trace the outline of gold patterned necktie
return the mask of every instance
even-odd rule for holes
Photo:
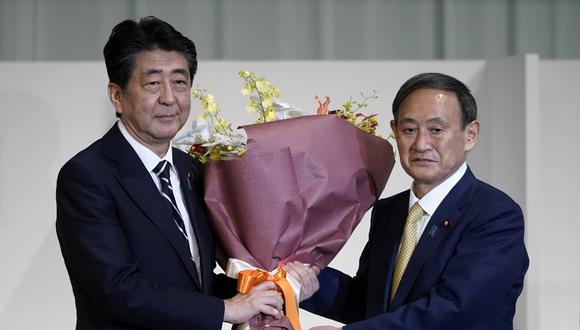
[[[399,286],[400,282],[417,242],[417,222],[421,219],[424,214],[424,211],[417,201],[412,206],[409,211],[404,228],[400,250],[396,262],[393,275],[390,299],[392,301]]]

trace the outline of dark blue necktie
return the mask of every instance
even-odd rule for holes
[[[188,237],[187,232],[186,232],[183,219],[179,210],[176,203],[170,179],[170,171],[171,165],[167,160],[162,160],[155,168],[153,171],[160,178],[161,193],[166,205],[172,211],[173,220],[184,237],[187,241]]]
[[[170,179],[170,169],[172,165],[167,160],[163,160],[154,168],[153,172],[160,178],[161,194],[166,205],[172,213],[173,220],[181,233],[186,240],[187,247],[191,254],[191,259],[194,263],[197,280],[201,283],[201,275],[199,265],[200,262],[198,246],[194,234],[192,237],[193,251],[190,250],[189,245],[189,240],[182,216],[177,206]]]

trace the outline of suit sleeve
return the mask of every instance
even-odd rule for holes
[[[57,202],[57,232],[65,260],[76,295],[84,296],[98,311],[104,319],[146,328],[176,329],[221,328],[224,308],[223,302],[219,299],[162,283],[151,281],[139,272],[139,265],[132,257],[128,247],[126,235],[117,216],[117,205],[102,177],[103,169],[94,169],[98,164],[91,164],[90,169],[85,162],[73,160],[65,165],[59,174],[56,196]]]
[[[515,203],[502,201],[488,205],[484,210],[480,208],[474,216],[472,223],[464,232],[436,286],[426,296],[403,305],[394,310],[363,321],[350,324],[344,329],[499,329],[504,327],[499,324],[489,324],[498,320],[503,316],[497,315],[490,316],[487,312],[491,310],[498,311],[492,304],[501,304],[505,306],[515,306],[515,301],[521,290],[523,278],[528,265],[528,259],[523,242],[524,226],[522,212]],[[511,324],[514,307],[507,307],[499,314],[506,314],[501,324]]]

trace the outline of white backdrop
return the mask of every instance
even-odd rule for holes
[[[380,114],[381,134],[387,136],[391,101],[402,82],[416,73],[427,71],[445,72],[465,81],[473,90],[479,103],[482,132],[479,144],[468,161],[479,177],[505,190],[525,208],[527,225],[526,238],[531,260],[524,293],[520,299],[515,329],[578,329],[580,313],[580,267],[576,253],[580,250],[580,244],[574,237],[580,230],[577,214],[565,202],[571,202],[578,182],[574,174],[579,157],[572,143],[574,129],[580,121],[578,108],[572,96],[577,94],[580,61],[542,62],[535,56],[483,61],[458,61],[234,62],[201,61],[195,82],[215,95],[226,117],[236,124],[251,123],[255,118],[243,111],[247,99],[240,94],[241,81],[236,74],[242,67],[265,76],[282,90],[282,99],[312,113],[316,107],[314,95],[330,96],[336,106],[357,93],[378,89],[380,98],[371,104],[369,110]],[[68,63],[0,63],[0,150],[0,260],[2,264],[0,275],[0,329],[70,329],[75,326],[74,301],[54,231],[55,209],[54,195],[56,176],[63,163],[77,152],[104,134],[116,119],[106,97],[106,74],[102,62]],[[366,217],[351,239],[331,265],[352,275],[356,270],[358,257],[366,240],[368,221]],[[410,181],[397,163],[383,196],[387,196],[408,188]],[[328,321],[304,312],[300,314],[305,328]],[[192,119],[198,112],[198,104],[193,102]]]

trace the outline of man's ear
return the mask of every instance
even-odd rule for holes
[[[479,133],[480,127],[480,123],[476,120],[473,121],[467,125],[464,131],[465,137],[465,150],[466,152],[470,151],[475,147]]]
[[[107,87],[109,99],[115,109],[116,113],[118,114],[122,114],[122,104],[123,92],[122,88],[118,85],[114,83],[109,83]]]
[[[391,120],[390,123],[391,130],[395,136],[396,138],[396,122],[395,120]]]

